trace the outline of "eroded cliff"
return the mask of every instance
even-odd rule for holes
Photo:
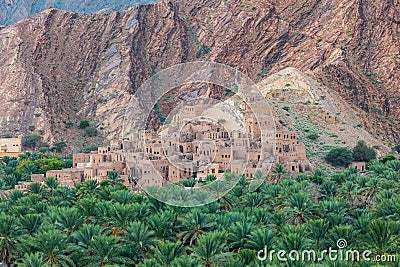
[[[86,15],[51,9],[0,30],[0,92],[2,99],[0,110],[1,131],[13,134],[19,133],[40,132],[49,141],[64,140],[80,147],[83,142],[73,127],[66,127],[88,117],[107,139],[119,137],[126,104],[143,81],[158,71],[178,63],[204,59],[224,63],[238,68],[256,81],[287,67],[294,67],[318,80],[321,84],[339,93],[346,101],[365,112],[363,124],[365,128],[389,141],[398,141],[400,130],[399,94],[400,30],[399,1],[325,0],[299,1],[225,1],[196,0],[175,2],[169,1],[137,7],[107,15]]]

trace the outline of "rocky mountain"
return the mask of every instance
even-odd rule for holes
[[[366,131],[361,125],[364,120],[365,113],[358,108],[350,105],[334,91],[328,88],[309,76],[304,74],[293,68],[286,68],[268,77],[257,84],[261,92],[270,101],[276,121],[287,129],[296,131],[296,132],[301,143],[305,144],[307,157],[314,166],[324,166],[324,168],[330,168],[323,159],[326,153],[333,148],[339,146],[347,146],[352,147],[356,144],[355,140],[363,140],[375,148],[379,156],[387,155],[390,151],[390,148]]]
[[[36,13],[40,12],[51,6],[60,9],[72,12],[89,13],[108,13],[114,11],[122,10],[134,5],[141,4],[147,4],[156,1],[152,0],[110,0],[106,1],[100,0],[87,0],[85,1],[67,0],[0,0],[0,25],[9,25]]]
[[[281,1],[269,0],[240,2],[236,1],[182,0],[177,2],[169,1],[134,7],[109,14],[80,14],[54,9],[48,9],[27,19],[0,29],[0,92],[3,102],[0,108],[0,131],[13,134],[34,132],[42,134],[48,141],[65,140],[77,145],[82,145],[75,126],[83,119],[88,119],[109,139],[119,137],[126,105],[142,82],[158,71],[175,64],[197,60],[207,60],[224,63],[237,68],[257,82],[288,67],[293,67],[312,78],[355,108],[360,118],[359,124],[374,135],[389,142],[398,142],[400,138],[400,107],[399,103],[400,70],[400,0],[317,0],[303,1],[295,0]]]

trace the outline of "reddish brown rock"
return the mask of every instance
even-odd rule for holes
[[[364,127],[390,141],[399,141],[400,104],[399,99],[400,73],[399,69],[400,57],[400,11],[399,0],[364,1],[360,0],[262,1],[221,1],[197,0],[175,2],[167,1],[147,6],[133,7],[125,11],[106,15],[79,15],[58,10],[50,9],[11,26],[0,29],[0,91],[3,103],[0,107],[0,126],[2,132],[27,133],[34,125],[34,133],[43,130],[45,138],[51,141],[62,139],[81,146],[80,135],[76,133],[76,128],[65,128],[65,122],[77,123],[84,118],[90,118],[94,125],[109,139],[119,136],[126,104],[142,82],[156,72],[174,64],[202,59],[215,61],[237,67],[256,81],[269,74],[275,73],[287,67],[294,67],[310,75],[341,95],[349,103],[365,111]]]

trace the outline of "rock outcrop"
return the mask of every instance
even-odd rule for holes
[[[108,13],[125,9],[133,5],[151,3],[158,0],[65,0],[61,1],[51,0],[0,0],[0,25],[9,25],[19,21],[44,10],[51,6],[60,9],[72,12],[87,13]]]
[[[11,134],[41,131],[47,141],[62,140],[81,146],[73,133],[75,127],[66,127],[88,117],[108,140],[120,135],[126,104],[143,81],[158,71],[175,64],[197,60],[210,60],[236,67],[257,82],[287,67],[294,67],[318,80],[320,84],[338,93],[361,113],[362,125],[372,133],[392,142],[399,141],[400,106],[399,101],[400,26],[399,1],[327,0],[300,1],[296,0],[282,1],[269,0],[240,2],[234,1],[187,0],[179,2],[168,1],[130,8],[124,11],[107,14],[86,15],[50,9],[10,26],[0,29],[0,94],[2,98],[0,109],[0,130]]]

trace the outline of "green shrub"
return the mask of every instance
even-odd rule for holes
[[[311,140],[315,140],[319,138],[319,135],[315,133],[310,133],[312,134],[307,135],[307,138]]]
[[[380,162],[385,164],[385,163],[389,161],[396,160],[396,158],[392,155],[388,155],[386,156],[380,160],[378,161]]]
[[[40,143],[42,139],[42,137],[36,134],[27,134],[29,135],[25,135],[23,140],[24,142],[24,146],[34,149]]]
[[[52,147],[51,146],[50,151],[54,151],[60,153],[61,153],[62,150],[66,147],[67,147],[67,144],[65,142],[61,141],[61,142],[54,143]]]
[[[38,151],[41,153],[43,153],[43,154],[47,152],[48,151],[48,147],[40,147]]]
[[[63,122],[65,123],[65,127],[66,129],[71,128],[74,124],[74,123],[70,121],[68,122]]]
[[[351,150],[347,148],[343,147],[333,148],[325,157],[325,160],[330,164],[334,166],[340,166],[347,167],[353,160],[353,154]]]
[[[84,129],[90,126],[90,124],[88,120],[84,120],[80,121],[79,127],[80,129]]]
[[[367,146],[367,144],[363,141],[358,141],[357,145],[353,148],[353,157],[355,161],[364,162],[368,162],[377,158],[377,154],[374,148]]]
[[[199,49],[196,53],[196,58],[200,58],[208,54],[211,50],[211,48],[206,45],[202,44],[204,45],[201,45]]]
[[[85,135],[89,137],[93,137],[98,135],[98,131],[97,129],[92,127],[87,127],[89,128],[85,128]]]

